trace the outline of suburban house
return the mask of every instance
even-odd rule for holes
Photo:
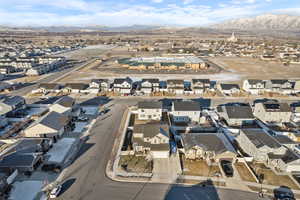
[[[5,96],[1,99],[0,100],[0,115],[4,115],[8,113],[8,112],[15,111],[13,110],[24,108],[26,105],[25,99],[23,97],[19,96]]]
[[[171,80],[167,80],[167,89],[169,93],[178,94],[183,94],[184,92],[184,80],[177,79],[173,79]]]
[[[92,79],[89,85],[90,90],[91,88],[98,89],[98,91],[108,91],[110,87],[109,82],[109,80],[107,79]]]
[[[71,97],[67,96],[63,96],[52,104],[49,109],[52,111],[62,114],[70,115],[71,112],[73,107],[75,104],[75,99],[74,99]]]
[[[272,80],[268,80],[266,83],[266,90],[269,92],[275,92],[279,93],[288,94],[292,93],[294,88],[293,87],[293,83],[286,79],[274,79]]]
[[[135,153],[145,155],[149,154],[154,158],[168,158],[169,156],[170,151],[169,140],[169,129],[168,125],[164,124],[156,123],[149,123],[147,124],[143,124],[135,125],[133,129],[133,133],[132,140],[133,148]]]
[[[236,139],[239,145],[244,152],[250,156],[252,156],[255,160],[264,162],[268,163],[269,159],[268,154],[271,153],[275,155],[283,155],[285,154],[287,149],[283,146],[274,138],[268,134],[262,129],[242,129]]]
[[[117,93],[124,94],[130,94],[132,89],[132,85],[133,81],[128,77],[126,78],[120,78],[114,79],[113,86],[113,91]]]
[[[194,93],[195,94],[202,94],[211,88],[211,83],[209,79],[192,79],[192,86],[191,86]]]
[[[295,105],[291,106],[292,112],[292,121],[296,122],[300,122],[300,104]]]
[[[237,93],[241,92],[240,91],[240,88],[238,84],[230,84],[220,83],[219,85],[218,83],[217,89],[223,93],[223,94],[227,95],[231,95]]]
[[[294,85],[294,92],[296,93],[300,93],[300,80],[295,80]]]
[[[197,124],[200,120],[201,114],[201,108],[200,103],[191,101],[174,101],[172,105],[172,110],[170,113],[171,116],[174,122],[182,122],[186,123],[193,122],[197,122]]]
[[[142,79],[140,87],[141,92],[145,93],[146,94],[151,94],[153,92],[159,92],[160,86],[160,84],[159,79]]]
[[[288,136],[284,135],[276,134],[278,135],[273,136],[280,144],[290,149],[294,149],[298,144],[298,143],[294,141],[290,138]]]
[[[63,89],[64,92],[69,93],[84,93],[88,92],[88,85],[83,83],[67,83]]]
[[[143,101],[145,102],[139,102],[138,105],[138,119],[141,120],[161,120],[162,114],[162,102],[158,102],[154,101],[153,102],[149,102]]]
[[[292,114],[292,112],[290,106],[286,103],[269,102],[271,101],[267,102],[261,103],[256,103],[254,107],[254,115],[258,118],[264,122],[271,123],[278,123],[289,122],[291,118]]]
[[[54,138],[54,140],[55,140],[63,134],[69,122],[69,118],[66,116],[62,114],[52,111],[29,126],[29,127],[24,130],[24,136],[27,137],[35,137],[50,138]]]
[[[255,120],[255,118],[252,112],[250,105],[225,105],[221,106],[218,106],[217,109],[218,112],[221,117],[226,121],[229,126],[240,126],[244,125],[253,124]]]
[[[208,161],[212,161],[229,160],[234,161],[237,156],[237,154],[233,147],[227,140],[223,135],[215,133],[188,133],[182,135],[182,141],[184,153],[186,158],[189,159],[204,159]]]
[[[300,171],[300,159],[298,155],[294,152],[290,150],[287,149],[284,155],[277,155],[273,153],[272,152],[268,154],[270,161],[269,159],[269,164],[275,168],[275,169],[286,172],[294,172],[299,173]]]
[[[38,86],[40,87],[35,91],[37,92],[46,94],[47,93],[56,93],[60,92],[60,91],[62,87],[61,85],[54,83],[42,83]]]
[[[245,90],[245,91],[250,93],[251,94],[257,95],[263,93],[265,89],[265,82],[264,80],[254,79],[247,79],[249,80],[244,80],[243,85],[243,90]]]

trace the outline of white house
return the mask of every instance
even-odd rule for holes
[[[206,91],[210,89],[211,85],[211,83],[209,79],[192,79],[192,89],[194,94],[202,94]]]
[[[262,103],[256,103],[254,107],[254,115],[258,118],[264,122],[271,123],[279,123],[288,122],[291,120],[292,112],[290,106],[286,103],[269,102],[266,102]]]
[[[219,91],[226,95],[231,95],[237,93],[241,92],[240,91],[240,88],[238,84],[229,84],[221,83],[220,85],[219,83],[217,87]]]
[[[132,80],[129,77],[125,78],[115,79],[113,83],[113,91],[121,94],[130,94],[132,89]]]
[[[159,92],[159,90],[160,84],[159,79],[142,79],[140,87],[141,92],[142,92],[146,94],[151,94],[153,92]]]
[[[138,119],[141,120],[156,120],[160,121],[162,116],[162,102],[157,102],[155,101],[149,102],[143,101],[145,102],[139,102],[138,105]]]
[[[192,122],[198,122],[200,121],[201,113],[201,108],[200,103],[196,102],[188,101],[174,101],[172,105],[172,110],[170,113],[172,117],[174,122],[187,122],[185,123]]]
[[[243,88],[245,91],[251,93],[249,94],[253,94],[257,95],[263,93],[265,89],[265,81],[256,79],[247,79],[249,80],[244,80],[243,84]]]
[[[173,79],[171,80],[167,80],[167,89],[169,93],[178,94],[180,95],[184,93],[184,80],[177,79]]]

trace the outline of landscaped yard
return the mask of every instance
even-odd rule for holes
[[[254,182],[256,182],[255,178],[253,176],[244,163],[235,163],[235,166],[238,171],[238,172],[240,176],[243,181]]]
[[[120,156],[119,167],[120,167],[126,171],[128,172],[143,173],[151,173],[153,168],[153,164],[152,161],[147,161],[145,156],[140,156],[126,155],[122,155]]]
[[[182,157],[183,169],[184,169],[183,172],[184,175],[199,176],[206,176],[211,177],[216,176],[217,173],[221,175],[220,168],[216,165],[208,166],[208,164],[203,160],[191,160],[183,158]]]
[[[267,184],[279,186],[284,186],[282,185],[289,187],[293,189],[299,189],[299,188],[289,176],[285,175],[278,175],[274,173],[271,169],[267,168],[264,164],[260,163],[251,163],[250,165],[254,170],[257,175],[260,174],[264,174],[264,184]]]

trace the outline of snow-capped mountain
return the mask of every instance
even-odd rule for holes
[[[300,16],[281,15],[269,14],[264,14],[266,15],[262,15],[251,18],[245,18],[230,20],[213,26],[213,28],[220,29],[229,29],[248,30],[276,30],[295,31],[299,31],[300,29]]]

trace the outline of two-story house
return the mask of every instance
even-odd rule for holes
[[[162,116],[162,102],[152,101],[153,102],[147,101],[149,102],[143,101],[145,102],[139,102],[138,105],[138,115],[137,115],[139,120],[156,120],[160,121]]]
[[[200,103],[191,101],[174,101],[172,105],[172,110],[170,113],[174,122],[182,122],[186,123],[193,122],[198,122],[200,121],[201,113],[201,107]]]
[[[133,129],[132,142],[133,147],[135,154],[150,155],[154,158],[168,158],[169,156],[170,151],[169,136],[169,129],[168,125],[164,124],[156,123],[149,123],[147,124],[143,124],[135,125]]]
[[[67,83],[63,89],[64,92],[69,93],[84,93],[88,92],[88,85],[83,83]]]
[[[101,91],[108,91],[109,89],[109,80],[107,79],[92,79],[90,83],[89,82],[89,87],[92,88],[97,88]]]
[[[262,103],[262,102],[254,104],[254,115],[258,118],[264,122],[269,123],[279,123],[288,122],[291,120],[292,112],[290,106],[286,103],[281,103],[269,101],[270,102],[266,102]]]
[[[60,92],[60,91],[62,87],[62,86],[56,83],[42,83],[39,85],[38,92],[46,94],[47,93],[56,93]]]
[[[176,94],[183,94],[184,92],[184,80],[177,79],[173,79],[171,80],[167,80],[167,89],[169,93]]]
[[[248,80],[244,80],[243,84],[243,88],[245,91],[250,93],[251,94],[257,95],[263,93],[265,90],[265,81],[257,79],[246,79]]]
[[[160,87],[160,83],[159,79],[142,79],[140,87],[140,91],[144,93],[145,94],[150,94],[154,92],[159,92]]]
[[[192,79],[192,89],[195,95],[196,94],[203,94],[203,93],[211,88],[211,83],[209,79]]]
[[[219,114],[222,118],[226,120],[227,124],[230,126],[240,126],[244,125],[253,124],[255,120],[255,118],[254,116],[251,108],[250,105],[225,105],[221,106],[218,106],[217,110]]]
[[[133,81],[128,77],[126,78],[118,78],[114,80],[113,85],[113,91],[117,93],[124,94],[122,95],[127,94],[125,95],[131,94],[132,90],[132,85]]]
[[[292,82],[286,79],[274,79],[272,80],[268,80],[266,83],[266,90],[269,92],[275,92],[279,93],[288,94],[292,93],[294,89],[293,86]]]

